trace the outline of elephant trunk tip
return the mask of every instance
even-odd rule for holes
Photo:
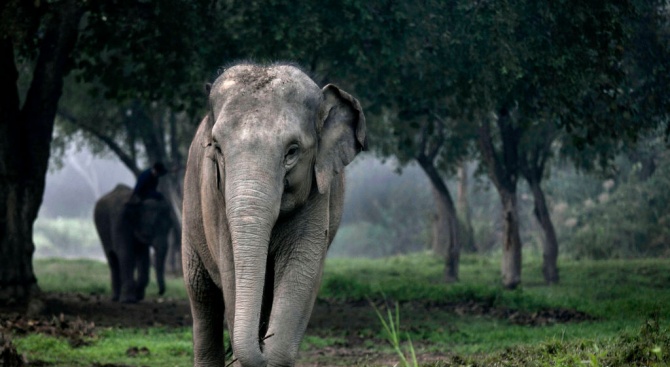
[[[234,353],[238,362],[243,366],[250,366],[267,367],[267,361],[260,349],[260,346],[257,342],[252,345],[240,345],[236,343],[239,347],[234,348]]]

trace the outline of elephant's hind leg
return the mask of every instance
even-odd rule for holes
[[[223,338],[224,314],[224,305],[222,292],[212,280],[196,254],[185,248],[184,255],[184,277],[190,300],[193,320],[193,338],[194,366],[220,366],[224,365],[225,356]]]

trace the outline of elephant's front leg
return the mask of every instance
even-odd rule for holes
[[[136,293],[136,288],[135,273],[136,263],[135,252],[130,249],[122,253],[119,251],[119,267],[121,283],[120,301],[126,303],[132,303],[137,302]]]
[[[223,366],[225,358],[223,337],[224,315],[224,305],[222,293],[209,276],[197,254],[188,247],[184,245],[183,264],[185,285],[190,298],[193,322],[193,342],[194,366],[202,367],[207,366]]]
[[[275,291],[268,329],[265,342],[264,353],[268,361],[268,366],[277,367],[294,366],[302,339],[304,335],[320,285],[323,267],[327,250],[326,231],[319,228],[315,231],[324,237],[316,238],[303,237],[288,247],[287,252],[277,257],[275,287]]]
[[[116,302],[119,300],[121,288],[121,281],[119,260],[117,256],[114,252],[110,251],[106,251],[105,253],[108,263],[110,271],[111,278],[112,296],[112,301]]]
[[[167,238],[161,238],[155,240],[153,245],[154,253],[154,267],[156,276],[156,280],[158,285],[158,294],[162,296],[165,292],[165,264],[166,256],[168,251],[168,247]]]
[[[136,300],[139,301],[143,300],[145,296],[145,291],[147,286],[149,282],[150,262],[150,253],[148,245],[141,243],[137,242],[135,245],[136,255],[136,265],[138,273],[138,277],[136,285]]]

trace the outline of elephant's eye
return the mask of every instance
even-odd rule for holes
[[[299,156],[300,150],[299,146],[296,144],[291,144],[286,151],[285,157],[284,158],[284,162],[285,166],[290,166],[294,164]]]

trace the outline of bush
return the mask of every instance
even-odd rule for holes
[[[566,244],[566,252],[577,258],[587,258],[596,259],[670,256],[670,189],[670,159],[665,159],[659,166],[655,173],[648,180],[641,182],[632,175],[630,179],[611,194],[607,193],[601,194],[597,204],[588,205],[577,217],[577,224],[572,235],[568,237]]]

